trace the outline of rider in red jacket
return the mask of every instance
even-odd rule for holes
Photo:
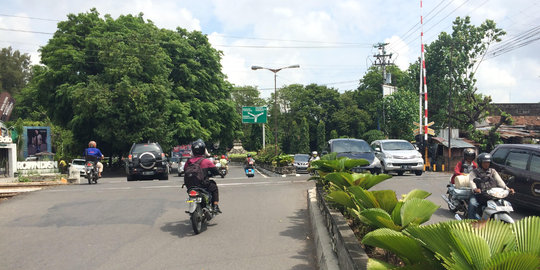
[[[477,163],[474,160],[476,156],[476,154],[474,150],[470,148],[468,148],[464,150],[464,159],[458,162],[454,170],[454,173],[451,179],[451,183],[454,184],[454,180],[456,176],[461,175],[468,174],[478,167]]]

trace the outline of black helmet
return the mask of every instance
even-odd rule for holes
[[[472,149],[470,148],[468,148],[464,150],[464,159],[467,159],[474,160],[476,156],[476,152]]]
[[[204,142],[202,139],[198,139],[191,144],[191,148],[193,155],[204,155],[205,153],[206,147]]]
[[[478,157],[477,159],[478,163],[487,162],[491,162],[491,154],[487,153],[481,153]]]

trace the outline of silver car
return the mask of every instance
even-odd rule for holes
[[[390,139],[386,140],[377,140],[372,142],[371,145],[377,157],[381,162],[381,169],[383,173],[395,172],[399,175],[403,175],[406,171],[414,172],[417,176],[422,175],[424,168],[424,161],[420,152],[409,142],[405,140]]]
[[[73,159],[70,164],[70,167],[74,167],[75,168],[79,171],[81,176],[85,176],[85,163],[86,163],[84,159]]]

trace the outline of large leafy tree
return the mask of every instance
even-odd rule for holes
[[[0,52],[0,93],[5,91],[13,95],[17,93],[26,86],[30,79],[32,74],[31,70],[30,61],[30,56],[27,54],[22,54],[17,50],[13,51],[11,47],[6,48],[2,48]]]
[[[453,31],[450,35],[442,31],[437,40],[426,46],[427,83],[429,95],[429,115],[437,127],[445,127],[450,119],[452,127],[457,127],[464,131],[472,131],[475,122],[481,120],[486,116],[492,99],[477,92],[475,75],[483,57],[491,45],[500,41],[505,32],[497,27],[493,21],[487,20],[479,26],[472,25],[469,17],[462,18],[457,17],[453,24]],[[452,102],[451,114],[448,112],[449,92]]]
[[[131,143],[150,140],[159,142],[166,148],[179,143],[185,143],[197,138],[227,144],[231,142],[239,125],[239,116],[235,113],[234,104],[230,98],[230,86],[225,80],[220,63],[221,53],[211,47],[206,37],[199,32],[189,32],[179,27],[175,31],[159,29],[151,22],[145,20],[142,15],[124,15],[114,19],[107,15],[102,18],[94,8],[89,13],[69,14],[68,19],[58,24],[58,29],[51,40],[41,49],[43,68],[37,69],[31,88],[23,98],[26,104],[34,104],[33,100],[39,100],[48,115],[53,122],[71,129],[82,147],[90,139],[97,140],[107,153],[121,153],[127,151]]]
[[[418,121],[417,117],[418,113],[418,96],[410,91],[400,90],[384,98],[384,122],[383,129],[389,138],[393,138],[409,140],[414,140],[413,132],[414,126],[413,122]]]

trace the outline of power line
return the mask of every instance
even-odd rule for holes
[[[16,15],[0,14],[0,16],[5,17],[21,18],[28,19],[38,20],[47,21],[60,22],[61,20],[54,19],[40,18],[36,17],[22,16]]]

